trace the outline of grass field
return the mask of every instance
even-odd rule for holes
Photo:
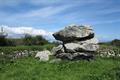
[[[95,60],[89,62],[84,60],[80,61],[64,61],[56,63],[42,62],[40,62],[36,59],[29,57],[25,58],[19,59],[7,64],[1,66],[0,71],[0,80],[120,80],[120,59],[101,59],[99,58]]]
[[[88,61],[84,60],[76,61],[68,61],[66,60],[55,63],[45,62],[41,62],[33,57],[25,57],[10,61],[9,61],[5,63],[0,63],[0,80],[120,80],[120,58],[97,58],[94,60]],[[45,45],[43,46],[30,46],[32,47],[24,46],[19,46],[15,48],[16,47],[0,47],[1,51],[6,51],[7,49],[9,53],[10,52],[9,49],[11,49],[11,51],[18,50],[30,49],[31,50],[35,49],[36,50],[43,50],[45,48],[50,49],[55,45]]]

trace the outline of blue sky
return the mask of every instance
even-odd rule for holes
[[[5,25],[9,27],[10,28],[15,27],[13,28],[20,27],[31,27],[31,28],[36,30],[39,29],[48,32],[54,32],[59,30],[70,24],[83,24],[92,25],[94,30],[96,34],[96,37],[100,39],[98,40],[109,40],[116,39],[114,38],[120,39],[120,0],[0,0],[0,25]]]

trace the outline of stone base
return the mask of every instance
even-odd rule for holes
[[[74,54],[68,53],[61,53],[56,55],[57,58],[59,58],[67,60],[82,60],[80,59],[88,60],[88,61],[92,59],[94,59],[94,55],[91,53],[82,53],[78,52],[76,53],[72,53]]]

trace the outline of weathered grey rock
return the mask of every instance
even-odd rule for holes
[[[58,57],[56,58],[67,59],[71,60],[78,59],[89,59],[94,57],[93,54],[99,47],[98,43],[99,41],[95,38],[93,30],[91,27],[92,26],[82,25],[71,25],[67,27],[66,28],[55,33],[52,35],[56,38],[55,39],[63,42],[61,46],[60,44],[58,47],[53,48],[52,53],[53,51],[54,56]]]
[[[41,62],[42,61],[48,61],[49,59],[49,55],[51,55],[51,52],[47,50],[43,50],[45,51],[41,51],[36,54],[35,58],[39,58]]]
[[[98,39],[94,37],[94,38],[88,40],[80,41],[75,41],[75,43],[82,44],[86,44],[84,43],[91,44],[98,44],[99,42],[99,40]]]
[[[86,26],[82,25],[81,26],[74,25],[70,26],[69,26],[64,29],[57,32],[52,35],[54,36],[56,40],[59,40],[65,42],[70,42],[75,40],[82,41],[90,39],[94,37],[94,33],[91,27],[90,26]]]
[[[90,43],[91,44],[86,43],[81,45],[76,43],[69,43],[65,44],[65,45],[67,52],[71,52],[72,53],[76,52],[87,51],[85,52],[90,51],[95,51],[100,47],[98,45]]]
[[[88,60],[94,59],[94,55],[91,53],[86,53],[88,52],[84,53],[85,52],[82,53],[78,52],[74,54],[74,58],[72,59],[76,60],[83,59],[90,61]]]
[[[91,53],[89,53],[85,52],[87,53],[81,52],[77,52],[73,54],[69,53],[65,53],[57,54],[56,57],[58,58],[70,60],[75,60],[86,59],[87,60],[94,59],[94,55]]]
[[[77,42],[79,41],[72,43],[68,43],[64,44],[66,49],[67,53],[72,53],[81,52],[86,51],[84,52],[91,51],[96,51],[99,47],[99,45],[97,45],[98,41],[96,38],[92,38],[94,39],[86,40],[87,41],[83,41]],[[63,47],[63,45],[59,45],[58,47],[55,47],[52,49],[52,53],[55,54],[65,53],[65,51]]]
[[[51,51],[53,55],[60,54],[58,53],[63,53],[64,51],[63,46],[61,45],[57,46],[59,47],[54,47]]]
[[[71,60],[73,59],[73,54],[69,53],[59,53],[61,54],[56,54],[57,59],[58,58]]]

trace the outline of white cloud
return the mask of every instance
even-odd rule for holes
[[[9,34],[29,34],[34,36],[37,35],[47,36],[51,36],[52,34],[52,32],[46,31],[42,29],[36,29],[32,27],[12,27],[1,25],[0,27],[3,27],[5,32]]]
[[[51,17],[57,14],[63,12],[61,11],[67,10],[67,9],[72,7],[74,5],[66,5],[62,6],[56,6],[58,7],[49,6],[37,9],[31,10],[27,12],[21,13],[17,13],[19,14],[9,16],[8,19],[11,19],[9,20],[14,19],[27,18],[35,18],[35,17],[39,18],[37,17],[42,18],[46,18]]]
[[[40,17],[48,17],[61,12],[61,11],[66,10],[66,9],[71,7],[72,6],[68,5],[66,6],[52,7],[53,6],[43,8],[41,9],[31,11],[25,14],[22,14],[22,16],[27,17],[37,17],[35,16]]]
[[[42,7],[44,8],[35,9],[28,11],[20,13],[12,14],[14,15],[9,15],[8,13],[4,13],[5,16],[4,16],[2,21],[0,20],[2,23],[4,21],[9,23],[12,22],[10,23],[15,22],[25,21],[26,19],[26,23],[28,21],[32,21],[30,20],[34,21],[35,18],[35,20],[38,19],[39,21],[39,22],[44,20],[49,21],[45,23],[51,22],[49,20],[49,19],[53,19],[57,13],[58,14],[61,13],[66,10],[74,6],[72,5],[65,5],[61,6],[55,6],[57,7],[50,6]],[[2,17],[1,14],[0,17]]]
[[[113,14],[119,12],[120,12],[120,10],[117,6],[116,8],[110,8],[100,9],[95,12],[95,14],[96,16],[109,14]]]

